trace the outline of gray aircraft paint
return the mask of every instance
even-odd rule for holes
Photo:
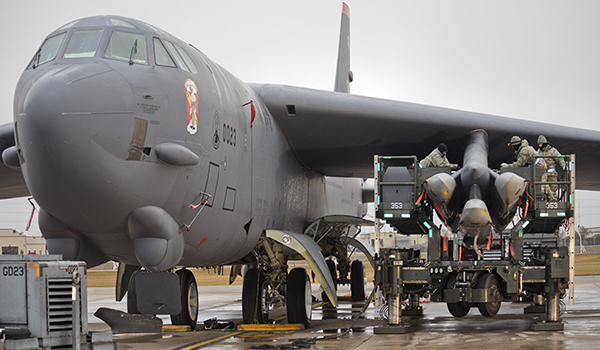
[[[600,132],[596,131],[443,108],[431,106],[291,86],[268,84],[252,84],[253,88],[260,94],[302,163],[309,168],[327,175],[365,177],[372,176],[372,158],[374,154],[385,155],[416,155],[422,159],[442,141],[452,150],[449,160],[454,163],[459,163],[468,133],[475,129],[485,129],[489,137],[489,160],[493,168],[498,168],[501,163],[514,158],[514,151],[506,146],[511,136],[517,134],[529,140],[537,140],[538,135],[545,134],[563,154],[577,153],[577,189],[600,190],[600,184],[597,180],[597,175],[600,171]],[[294,106],[295,113],[293,117],[288,114],[288,106]]]
[[[132,210],[149,205],[163,208],[181,226],[191,224],[199,209],[189,209],[204,200],[202,192],[213,195],[188,231],[184,230],[185,248],[180,264],[188,266],[216,265],[236,261],[249,253],[266,227],[302,232],[311,220],[330,214],[362,215],[361,180],[328,178],[304,168],[299,164],[277,124],[254,91],[189,45],[182,46],[194,61],[198,73],[192,74],[181,69],[153,65],[152,45],[148,45],[150,64],[146,65],[102,58],[102,48],[93,58],[57,59],[24,72],[17,88],[16,121],[19,148],[24,159],[21,170],[30,190],[45,213],[40,220],[42,231],[48,239],[74,239],[82,246],[95,246],[106,258],[137,265],[127,227],[127,218]],[[198,157],[197,165],[174,165],[173,154],[167,163],[157,157],[156,148],[166,144],[185,147]],[[101,27],[106,29],[99,47],[106,46],[112,28],[109,16],[81,20],[67,30],[67,37],[59,51],[60,56],[72,30],[79,28]],[[188,130],[188,88],[190,79],[197,90],[198,124],[193,133]],[[149,44],[156,37],[177,44],[178,39],[135,20],[113,17],[135,25],[145,34]],[[76,259],[86,259],[83,249],[79,249]],[[252,122],[251,101],[257,114]],[[66,30],[62,29],[48,37]],[[101,260],[94,258],[92,264]]]

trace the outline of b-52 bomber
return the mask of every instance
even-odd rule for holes
[[[373,199],[373,190],[362,179],[373,177],[374,154],[425,154],[443,141],[452,149],[462,148],[471,129],[485,129],[488,137],[490,164],[496,167],[511,156],[505,144],[515,132],[530,140],[543,133],[564,153],[577,153],[578,189],[600,190],[600,132],[394,101],[351,95],[349,87],[352,77],[349,60],[349,8],[343,5],[338,64],[334,92],[280,85],[244,83],[195,48],[164,31],[138,20],[115,16],[90,17],[71,22],[50,33],[30,60],[15,89],[14,122],[0,127],[2,157],[0,198],[32,195],[40,207],[39,224],[49,252],[70,260],[84,260],[90,268],[110,260],[118,262],[117,299],[128,293],[128,310],[132,313],[171,314],[172,323],[195,326],[198,316],[198,297],[194,275],[185,268],[222,265],[246,266],[242,298],[244,322],[268,322],[270,306],[285,303],[289,322],[311,325],[311,294],[309,274],[299,267],[288,271],[288,259],[306,258],[331,303],[337,306],[336,283],[351,283],[353,298],[364,300],[364,265],[348,256],[348,246],[355,246],[371,257],[371,249],[356,238],[357,226],[364,224],[365,204]]]

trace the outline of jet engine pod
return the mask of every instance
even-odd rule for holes
[[[495,180],[494,187],[504,207],[503,210],[505,212],[511,209],[516,204],[520,196],[521,197],[527,186],[526,180],[514,173],[510,172],[506,172],[502,174]]]
[[[491,233],[491,218],[486,203],[482,200],[474,197],[465,203],[461,216],[462,218],[460,222],[461,230],[465,236],[475,236],[478,232],[483,235]]]
[[[17,147],[16,146],[12,146],[7,148],[1,153],[2,162],[6,165],[10,167],[16,167],[16,168],[20,167],[20,158]]]
[[[454,179],[449,174],[445,173],[438,173],[425,181],[424,186],[426,191],[428,195],[435,203],[439,204],[447,202],[452,196],[456,187],[456,183]]]
[[[179,232],[179,226],[175,221],[164,209],[153,206],[145,206],[134,210],[129,214],[128,221],[128,227],[129,235],[132,240],[135,254],[140,264],[149,271],[163,271],[172,268],[178,264],[183,254],[184,246],[184,241],[183,237]]]

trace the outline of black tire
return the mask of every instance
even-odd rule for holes
[[[130,314],[140,314],[140,312],[137,305],[137,299],[135,283],[135,279],[137,274],[143,272],[140,270],[136,270],[138,271],[133,272],[130,278],[128,286],[127,297],[127,312]]]
[[[351,283],[351,297],[352,301],[365,301],[365,285],[364,281],[365,271],[363,262],[360,260],[354,260],[351,265],[351,273],[350,277]]]
[[[334,294],[337,290],[337,276],[336,265],[334,261],[330,259],[326,260],[326,261],[329,272],[334,282]],[[329,298],[325,292],[322,292],[322,298],[323,302],[330,302]]]
[[[486,317],[491,317],[495,316],[498,312],[501,306],[501,301],[497,301],[500,299],[500,288],[498,280],[494,274],[486,273],[480,276],[477,284],[477,288],[486,288],[492,290],[492,295],[496,296],[496,301],[489,302],[483,303],[477,303],[477,306],[481,314]]]
[[[299,323],[304,324],[305,329],[309,328],[312,314],[312,301],[311,286],[308,274],[304,268],[293,268],[287,277],[287,313],[288,323]]]
[[[263,324],[267,322],[269,314],[269,308],[267,304],[267,298],[268,286],[263,271],[256,268],[252,268],[247,270],[244,276],[242,296],[242,301],[243,323],[248,324],[258,323],[259,324]]]
[[[181,305],[182,309],[180,313],[176,315],[171,315],[171,321],[173,325],[189,325],[193,331],[196,327],[198,316],[199,299],[197,285],[194,275],[190,270],[182,269],[176,272],[179,278],[181,298]]]
[[[471,306],[468,302],[462,301],[455,303],[447,303],[447,307],[452,316],[457,317],[465,317],[469,313]],[[449,279],[447,283],[447,289],[456,289],[456,275],[452,275]]]
[[[469,313],[470,309],[470,304],[466,302],[462,301],[464,302],[452,303],[447,303],[447,307],[452,316],[457,317],[463,317],[467,315]]]

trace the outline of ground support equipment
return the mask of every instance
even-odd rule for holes
[[[492,231],[484,246],[479,247],[481,257],[473,247],[464,242],[460,232],[449,227],[451,234],[442,234],[444,217],[434,220],[435,212],[439,212],[432,201],[428,200],[423,187],[423,182],[433,175],[441,172],[452,173],[450,168],[419,168],[417,158],[413,156],[375,156],[375,189],[376,217],[385,221],[401,234],[423,234],[428,236],[427,252],[422,256],[419,250],[394,248],[382,250],[379,255],[379,266],[382,276],[382,287],[389,309],[389,325],[399,324],[403,312],[400,307],[402,301],[408,301],[408,309],[415,308],[421,298],[429,298],[431,302],[446,302],[451,314],[456,317],[466,316],[472,307],[477,307],[482,315],[490,317],[496,315],[503,301],[521,301],[527,298],[539,301],[537,306],[544,305],[545,321],[533,325],[533,330],[563,330],[564,326],[560,318],[560,300],[569,293],[569,303],[573,301],[574,249],[574,235],[573,231],[575,175],[575,155],[565,155],[566,168],[557,181],[542,181],[538,169],[532,167],[522,168],[503,168],[498,174],[508,171],[514,172],[528,181],[528,188],[521,198],[512,224],[502,232]],[[541,189],[543,185],[557,185],[557,201],[549,202],[543,198]]]

